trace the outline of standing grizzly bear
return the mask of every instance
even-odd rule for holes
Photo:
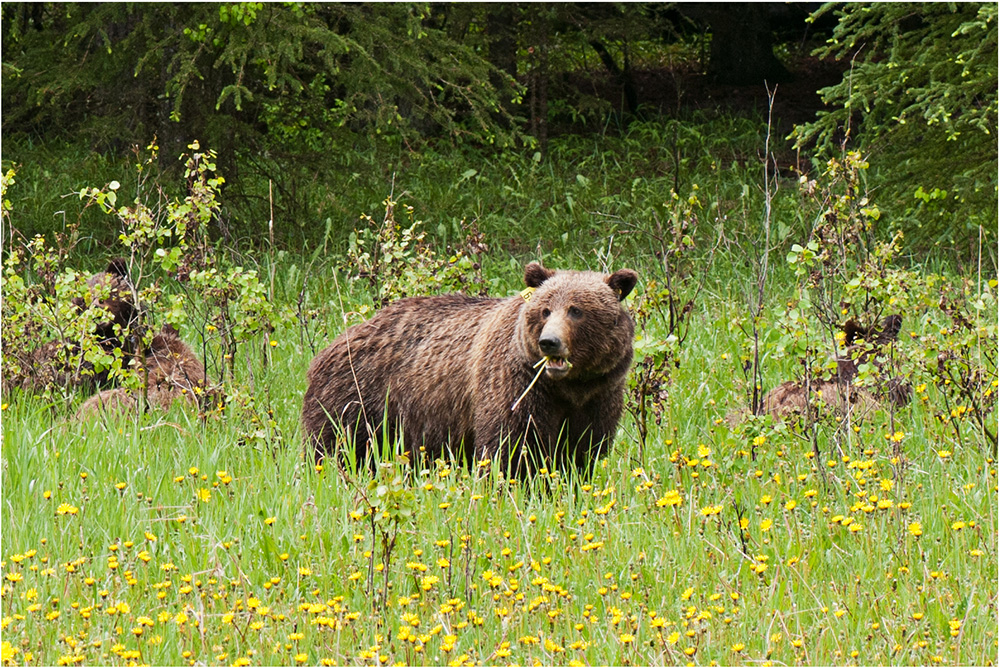
[[[595,272],[551,271],[534,262],[525,268],[526,296],[496,299],[452,295],[401,299],[385,308],[369,321],[350,327],[310,364],[302,418],[305,435],[317,458],[333,453],[339,436],[344,436],[360,461],[387,436],[390,444],[400,432],[406,453],[436,457],[449,447],[456,457],[484,459],[495,457],[516,471],[524,465],[571,464],[586,469],[612,442],[623,407],[623,392],[633,353],[634,321],[620,303],[636,285],[637,273],[627,268],[606,276]]]

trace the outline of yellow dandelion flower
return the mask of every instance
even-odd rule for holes
[[[79,508],[68,503],[63,503],[58,506],[56,513],[59,515],[75,515],[79,513]]]
[[[672,506],[679,506],[683,501],[682,497],[675,488],[667,492],[664,496],[656,501],[656,505],[659,507]]]

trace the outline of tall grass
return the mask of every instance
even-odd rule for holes
[[[411,465],[392,459],[375,469],[342,470],[332,461],[319,468],[303,452],[298,421],[307,367],[315,351],[344,330],[346,314],[371,308],[371,295],[341,271],[337,243],[298,254],[256,254],[261,276],[274,276],[275,305],[295,311],[300,296],[315,313],[306,330],[292,318],[269,335],[269,364],[252,354],[237,372],[238,400],[204,422],[180,406],[136,417],[80,423],[71,418],[81,395],[53,405],[19,394],[3,398],[2,628],[5,665],[526,664],[916,664],[997,664],[997,462],[970,420],[914,371],[915,398],[906,409],[881,410],[844,432],[832,418],[817,425],[818,458],[810,441],[790,425],[731,429],[726,416],[747,404],[743,366],[747,245],[721,246],[710,266],[705,263],[719,230],[751,229],[761,208],[752,137],[715,143],[707,126],[676,172],[663,135],[646,136],[640,126],[613,151],[597,136],[591,145],[553,144],[548,159],[430,155],[397,182],[437,240],[461,245],[461,219],[477,219],[492,249],[483,259],[484,276],[498,297],[517,292],[525,258],[540,256],[549,266],[632,266],[644,277],[629,305],[642,297],[645,284],[665,271],[655,243],[636,231],[648,215],[668,219],[671,186],[685,198],[697,183],[707,206],[683,280],[710,272],[668,383],[666,408],[640,449],[634,418],[625,416],[612,452],[589,474],[563,470],[520,481],[504,480],[495,467],[442,460]],[[811,221],[791,188],[776,201],[776,220],[791,243]],[[763,340],[765,383],[772,386],[797,374],[796,360],[779,354],[774,332]],[[912,350],[945,324],[928,309],[906,314],[901,346]],[[793,297],[795,276],[779,260],[769,279],[769,324]],[[375,213],[388,184],[371,182],[342,209]],[[663,338],[664,319],[650,318],[644,335]],[[621,234],[607,254],[609,230]]]
[[[793,431],[769,431],[750,458],[748,438],[731,432],[722,418],[742,400],[734,385],[740,340],[724,325],[733,294],[716,304],[706,304],[672,385],[669,408],[640,461],[633,424],[626,418],[613,451],[589,478],[562,471],[543,486],[537,481],[510,482],[485,469],[440,461],[416,467],[391,463],[378,472],[338,473],[333,463],[318,471],[302,452],[297,419],[309,356],[293,327],[277,331],[271,367],[254,369],[256,418],[219,416],[202,423],[181,409],[106,423],[79,424],[68,418],[72,407],[50,407],[19,397],[3,409],[4,661],[20,664],[313,664],[573,663],[598,664],[718,663],[983,664],[996,660],[997,462],[974,446],[962,446],[937,418],[939,398],[929,387],[898,418],[895,433],[881,414],[860,425],[849,446],[823,438],[821,459]],[[373,488],[394,482],[407,512],[393,525],[379,518]],[[330,339],[342,328],[339,305],[329,311],[323,338]],[[397,537],[388,555],[383,536]],[[895,459],[894,438],[904,457]]]

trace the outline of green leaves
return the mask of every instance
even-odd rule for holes
[[[938,239],[957,242],[980,224],[989,236],[994,232],[997,203],[997,5],[993,3],[853,3],[837,6],[840,18],[832,40],[815,55],[852,61],[841,82],[820,91],[831,111],[822,111],[815,122],[797,126],[792,136],[800,147],[814,142],[829,153],[839,151],[844,131],[863,151],[871,153],[876,177],[887,186],[882,200],[898,210],[897,223],[923,245]],[[915,185],[918,191],[948,194],[949,207],[928,207],[929,200],[917,195],[917,202],[911,196]],[[852,126],[852,114],[863,114],[860,126]],[[955,226],[955,217],[969,222]],[[819,13],[830,11],[830,4]]]
[[[800,276],[806,273],[807,269],[812,267],[819,251],[819,244],[814,240],[810,240],[805,247],[798,244],[793,244],[790,251],[785,258],[789,265],[795,265],[796,275]]]

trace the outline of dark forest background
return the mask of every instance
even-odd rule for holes
[[[517,177],[541,165],[557,178],[663,178],[678,192],[691,184],[699,161],[717,160],[721,146],[727,163],[760,166],[766,136],[773,166],[790,179],[809,174],[845,150],[859,150],[871,161],[870,184],[913,250],[932,248],[963,256],[996,239],[997,175],[997,6],[993,3],[770,3],[468,3],[286,4],[258,3],[3,3],[2,10],[3,167],[17,166],[20,191],[11,194],[13,218],[22,234],[46,233],[76,221],[96,246],[113,242],[116,232],[68,207],[65,195],[118,177],[154,139],[160,147],[157,178],[182,180],[180,155],[195,139],[217,153],[226,213],[216,233],[244,246],[259,243],[270,219],[275,242],[292,249],[321,243],[323,234],[344,243],[360,212],[372,210],[393,189],[407,191],[447,236],[450,220],[475,215],[482,225],[501,227],[518,198],[484,190],[502,184],[526,194]],[[554,198],[532,194],[538,208],[552,207]],[[626,187],[620,182],[605,186],[602,197]],[[606,203],[589,210],[621,214]],[[622,151],[622,140],[648,152]],[[483,178],[473,199],[467,189]]]

